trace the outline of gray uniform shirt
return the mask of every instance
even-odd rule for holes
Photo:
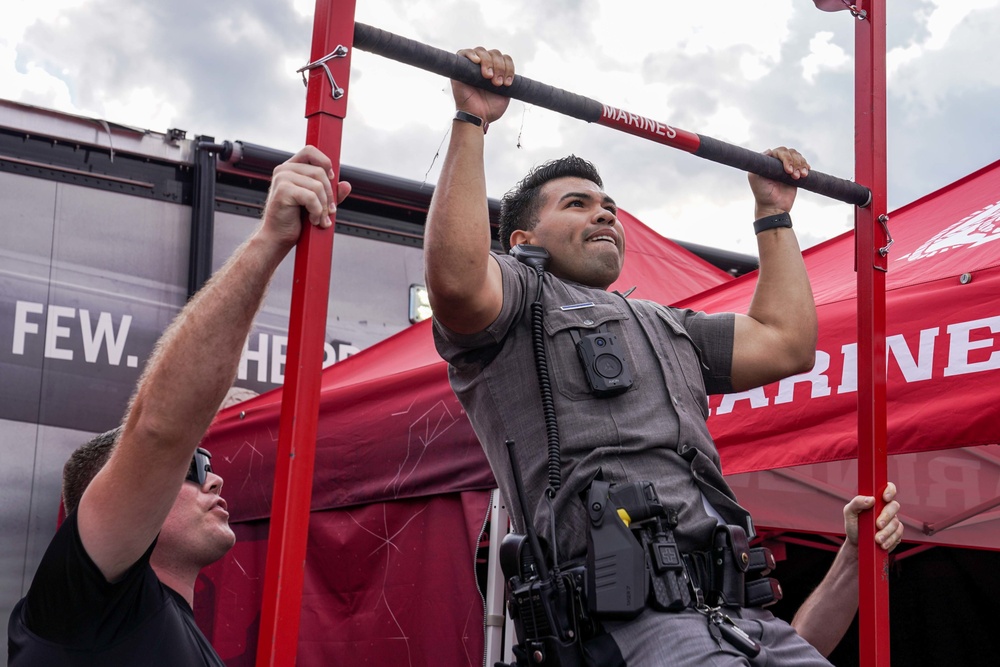
[[[551,511],[543,492],[547,487],[547,440],[531,338],[531,304],[535,299],[538,281],[534,271],[510,256],[498,256],[503,280],[503,308],[496,320],[482,332],[462,336],[435,322],[434,335],[439,354],[448,361],[451,384],[483,446],[517,531],[524,530],[505,443],[509,438],[515,442],[534,524],[541,536],[551,540],[550,515],[554,510],[560,561],[586,554],[587,515],[580,496],[600,469],[609,483],[652,480],[662,504],[679,510],[678,542],[683,550],[708,549],[716,520],[705,511],[702,494],[728,523],[740,525],[753,535],[751,521],[722,477],[718,454],[707,428],[707,394],[731,391],[730,373],[734,325],[733,314],[712,315],[676,309],[561,280],[545,273],[542,295],[545,346],[559,430],[562,482]],[[634,380],[627,393],[598,399],[590,390],[571,331],[586,336],[603,325],[617,337]]]

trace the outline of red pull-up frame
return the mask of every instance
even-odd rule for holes
[[[863,0],[851,12],[858,11],[855,35],[855,142],[856,180],[869,184],[873,197],[871,206],[855,211],[855,255],[857,279],[858,375],[858,493],[876,497],[875,509],[860,515],[859,538],[859,648],[862,667],[888,667],[890,663],[889,603],[888,586],[888,554],[874,543],[875,520],[884,505],[881,494],[887,483],[886,351],[885,347],[886,313],[885,289],[889,243],[886,192],[886,139],[885,0]]]
[[[297,652],[316,441],[321,372],[323,360],[334,226],[323,230],[306,223],[296,249],[287,352],[274,487],[257,654],[257,667],[294,666]],[[306,108],[307,128],[306,144],[317,147],[330,158],[339,177],[343,118],[346,114],[355,7],[355,0],[316,0],[310,66],[304,70],[308,81]]]
[[[885,71],[885,0],[864,0],[851,8],[856,17],[856,178],[857,184],[816,172],[795,185],[862,207],[856,210],[856,261],[858,293],[858,385],[859,493],[876,496],[876,509],[861,516],[859,596],[861,664],[865,667],[889,666],[888,557],[874,542],[874,520],[885,504],[879,495],[886,485],[885,276],[889,241],[886,216]],[[257,659],[257,666],[294,665],[297,651],[317,427],[319,395],[334,229],[321,230],[306,224],[296,252],[278,450]],[[308,142],[330,157],[339,175],[343,119],[346,115],[351,51],[356,40],[359,47],[461,80],[463,67],[474,85],[487,85],[467,60],[355,23],[355,0],[316,0],[306,108]],[[665,144],[717,162],[773,178],[786,179],[777,160],[654,121],[517,76],[514,85],[497,92]],[[407,60],[416,51],[418,61]]]

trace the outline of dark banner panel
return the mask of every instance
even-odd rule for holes
[[[96,432],[115,426],[121,419],[143,367],[158,338],[184,304],[187,274],[190,207],[10,174],[0,173],[0,191],[5,192],[6,210],[0,222],[0,322],[0,418]],[[408,296],[410,284],[422,282],[422,249],[341,234],[335,240],[325,364],[329,365],[408,327]],[[283,384],[293,260],[292,255],[279,268],[246,346],[236,385],[261,394]],[[216,213],[213,269],[222,265],[233,250],[252,233],[257,221],[240,215]]]

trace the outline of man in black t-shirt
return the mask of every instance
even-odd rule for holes
[[[211,470],[208,452],[197,447],[235,378],[244,343],[274,271],[299,239],[304,215],[324,233],[332,233],[331,213],[350,191],[348,183],[336,183],[332,162],[315,148],[306,147],[275,170],[261,225],[189,303],[162,336],[151,356],[121,427],[94,440],[75,454],[64,471],[64,499],[68,515],[43,557],[26,597],[15,606],[9,622],[9,665],[166,666],[223,665],[219,657],[195,625],[192,608],[195,581],[201,568],[221,558],[236,541],[221,494],[223,480]]]

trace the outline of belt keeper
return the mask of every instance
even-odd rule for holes
[[[759,234],[764,231],[771,229],[784,227],[788,228],[792,228],[792,222],[789,213],[785,212],[780,214],[759,218],[753,223],[755,234]]]

